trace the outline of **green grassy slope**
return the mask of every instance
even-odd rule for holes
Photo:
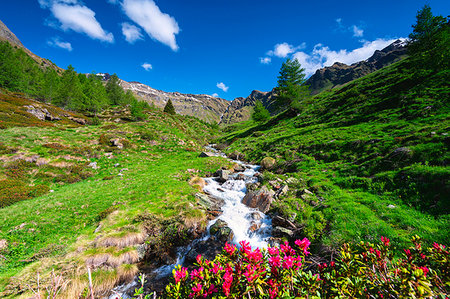
[[[302,180],[297,189],[307,188],[315,193],[315,201],[302,200],[299,195],[292,192],[283,200],[275,203],[275,210],[286,215],[297,213],[296,221],[304,225],[306,235],[333,247],[347,241],[370,240],[383,235],[390,237],[397,244],[406,244],[409,236],[417,233],[430,242],[434,240],[448,244],[450,223],[449,210],[450,206],[449,167],[450,90],[447,85],[450,80],[449,70],[437,71],[416,68],[417,62],[409,58],[332,91],[322,93],[304,102],[299,110],[289,110],[262,124],[251,124],[244,128],[238,126],[218,141],[228,146],[227,152],[243,152],[248,160],[259,162],[267,156],[275,157],[277,164],[272,171],[276,174],[266,173],[266,182],[277,176],[294,176]]]
[[[171,248],[171,242],[182,242],[181,233],[189,229],[204,225],[206,220],[206,212],[198,207],[194,195],[197,190],[188,184],[188,179],[195,175],[203,176],[228,163],[222,158],[197,158],[203,146],[217,132],[215,128],[192,117],[174,116],[156,110],[149,112],[147,120],[139,122],[105,123],[97,126],[68,126],[64,121],[52,122],[52,126],[33,127],[34,123],[19,127],[11,125],[1,130],[0,140],[3,150],[0,154],[2,166],[0,170],[0,182],[19,182],[26,187],[43,185],[45,194],[37,197],[30,193],[18,198],[16,193],[5,195],[3,189],[0,193],[15,202],[0,209],[0,240],[6,240],[8,246],[0,250],[0,293],[4,296],[17,296],[28,289],[26,283],[35,287],[37,272],[41,273],[41,284],[49,283],[51,269],[64,274],[64,278],[70,280],[68,291],[78,295],[86,286],[87,280],[85,276],[87,261],[106,254],[114,261],[114,266],[93,267],[99,289],[106,289],[136,274],[136,245],[143,242],[142,234],[151,228],[156,232],[149,240],[163,248]],[[124,147],[120,149],[111,145],[110,139],[118,138]],[[45,163],[25,162],[25,158],[35,156]],[[116,243],[121,245],[98,245],[101,240]],[[90,162],[97,162],[98,170],[88,166]],[[5,122],[11,123],[8,114],[4,113]],[[26,102],[22,97],[16,100]],[[100,229],[94,232],[100,224]],[[10,117],[14,117],[13,110]]]

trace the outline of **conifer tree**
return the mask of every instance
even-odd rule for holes
[[[84,109],[83,98],[84,96],[78,76],[74,69],[72,65],[69,65],[67,69],[63,73],[61,80],[61,83],[58,89],[57,96],[53,99],[53,103],[58,106],[67,107],[71,109],[80,110]]]
[[[270,118],[270,114],[269,112],[264,106],[260,100],[257,100],[254,107],[254,110],[251,116],[254,121],[259,122],[267,120]]]
[[[106,87],[106,91],[111,105],[118,105],[123,104],[125,96],[125,94],[122,88],[119,83],[120,82],[118,76],[114,73],[109,79],[105,87]]]
[[[176,114],[176,112],[171,100],[169,99],[166,104],[164,108],[164,112],[169,113],[167,114],[172,114],[172,115]]]
[[[296,106],[300,100],[306,97],[310,94],[308,87],[303,84],[306,82],[304,70],[301,66],[297,59],[290,60],[289,58],[282,64],[278,78],[278,85],[275,90],[278,92],[277,101],[278,107]]]

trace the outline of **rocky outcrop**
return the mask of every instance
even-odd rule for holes
[[[243,203],[249,207],[259,209],[261,212],[266,213],[270,208],[271,204],[273,200],[273,196],[271,192],[264,186],[259,190],[257,191],[251,191],[246,194],[242,201]]]
[[[317,94],[323,90],[332,88],[344,84],[373,72],[397,61],[406,55],[406,44],[403,40],[398,40],[381,50],[376,50],[372,56],[366,60],[355,63],[351,65],[347,65],[343,63],[337,62],[331,66],[320,69],[306,81],[306,84],[310,86],[310,89],[313,94]]]
[[[28,106],[24,106],[27,110],[27,112],[31,114],[37,118],[41,120],[48,120],[50,121],[61,120],[61,118],[57,116],[53,115],[45,108],[36,107],[32,105],[26,105]]]
[[[184,115],[194,116],[205,121],[212,123],[218,123],[222,114],[226,111],[230,103],[229,101],[219,98],[204,94],[185,94],[177,92],[167,92],[155,89],[139,82],[129,82],[121,80],[122,87],[126,90],[130,90],[140,99],[161,108],[163,108],[169,99],[171,100],[175,109],[176,113]],[[104,78],[108,78],[109,74],[101,74]]]

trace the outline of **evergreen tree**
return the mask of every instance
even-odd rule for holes
[[[108,96],[111,105],[119,105],[124,104],[125,94],[122,88],[119,83],[120,81],[117,75],[113,74],[109,79],[106,85],[106,92]]]
[[[436,37],[438,37],[438,32],[446,26],[448,31],[448,25],[445,18],[441,16],[433,16],[430,5],[425,5],[422,9],[417,12],[416,19],[417,20],[416,24],[412,26],[414,31],[409,35],[410,40],[409,47],[410,52],[414,54],[427,51],[433,49],[436,45]]]
[[[254,121],[259,122],[267,120],[270,118],[270,114],[269,112],[264,106],[260,100],[257,100],[254,107],[254,110],[251,116]]]
[[[76,110],[84,110],[84,96],[80,82],[77,74],[74,69],[72,65],[69,65],[67,69],[63,72],[60,85],[58,90],[57,95],[53,100],[54,104],[59,106],[66,107]]]
[[[171,100],[169,99],[166,104],[163,111],[169,114],[173,114],[172,115],[176,114],[176,112]]]
[[[297,105],[302,98],[306,97],[310,94],[308,86],[302,85],[306,82],[304,70],[301,66],[297,59],[290,60],[289,58],[282,64],[278,78],[278,84],[276,90],[278,93],[277,99],[277,103],[279,107]]]
[[[55,70],[50,68],[47,68],[44,73],[43,75],[43,79],[41,93],[40,95],[44,100],[52,102],[55,97],[56,97],[59,86],[60,80],[60,78]]]
[[[86,110],[93,112],[97,112],[107,106],[109,101],[106,92],[106,90],[101,81],[95,74],[91,74],[87,77],[85,76],[83,87],[84,101],[85,99],[84,105]]]

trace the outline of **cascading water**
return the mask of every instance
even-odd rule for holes
[[[252,248],[264,248],[268,246],[268,242],[271,236],[272,227],[270,218],[263,213],[256,209],[248,207],[241,202],[247,192],[247,185],[253,183],[257,182],[256,174],[260,166],[248,164],[238,160],[230,160],[237,163],[243,167],[245,171],[237,172],[229,176],[228,180],[222,183],[215,177],[205,178],[206,185],[203,190],[207,194],[216,198],[224,200],[224,204],[221,208],[222,214],[208,223],[207,230],[205,234],[202,238],[195,240],[189,245],[178,249],[177,260],[175,264],[163,266],[153,271],[154,279],[158,280],[169,276],[176,265],[184,263],[185,257],[194,246],[200,242],[205,241],[211,238],[210,231],[210,227],[216,222],[220,220],[224,221],[233,233],[233,243],[239,246],[239,242],[244,240],[249,242]],[[208,146],[207,150],[217,156],[227,157],[224,154]],[[128,298],[125,291],[121,291],[123,298]],[[110,299],[115,298],[111,295]]]

